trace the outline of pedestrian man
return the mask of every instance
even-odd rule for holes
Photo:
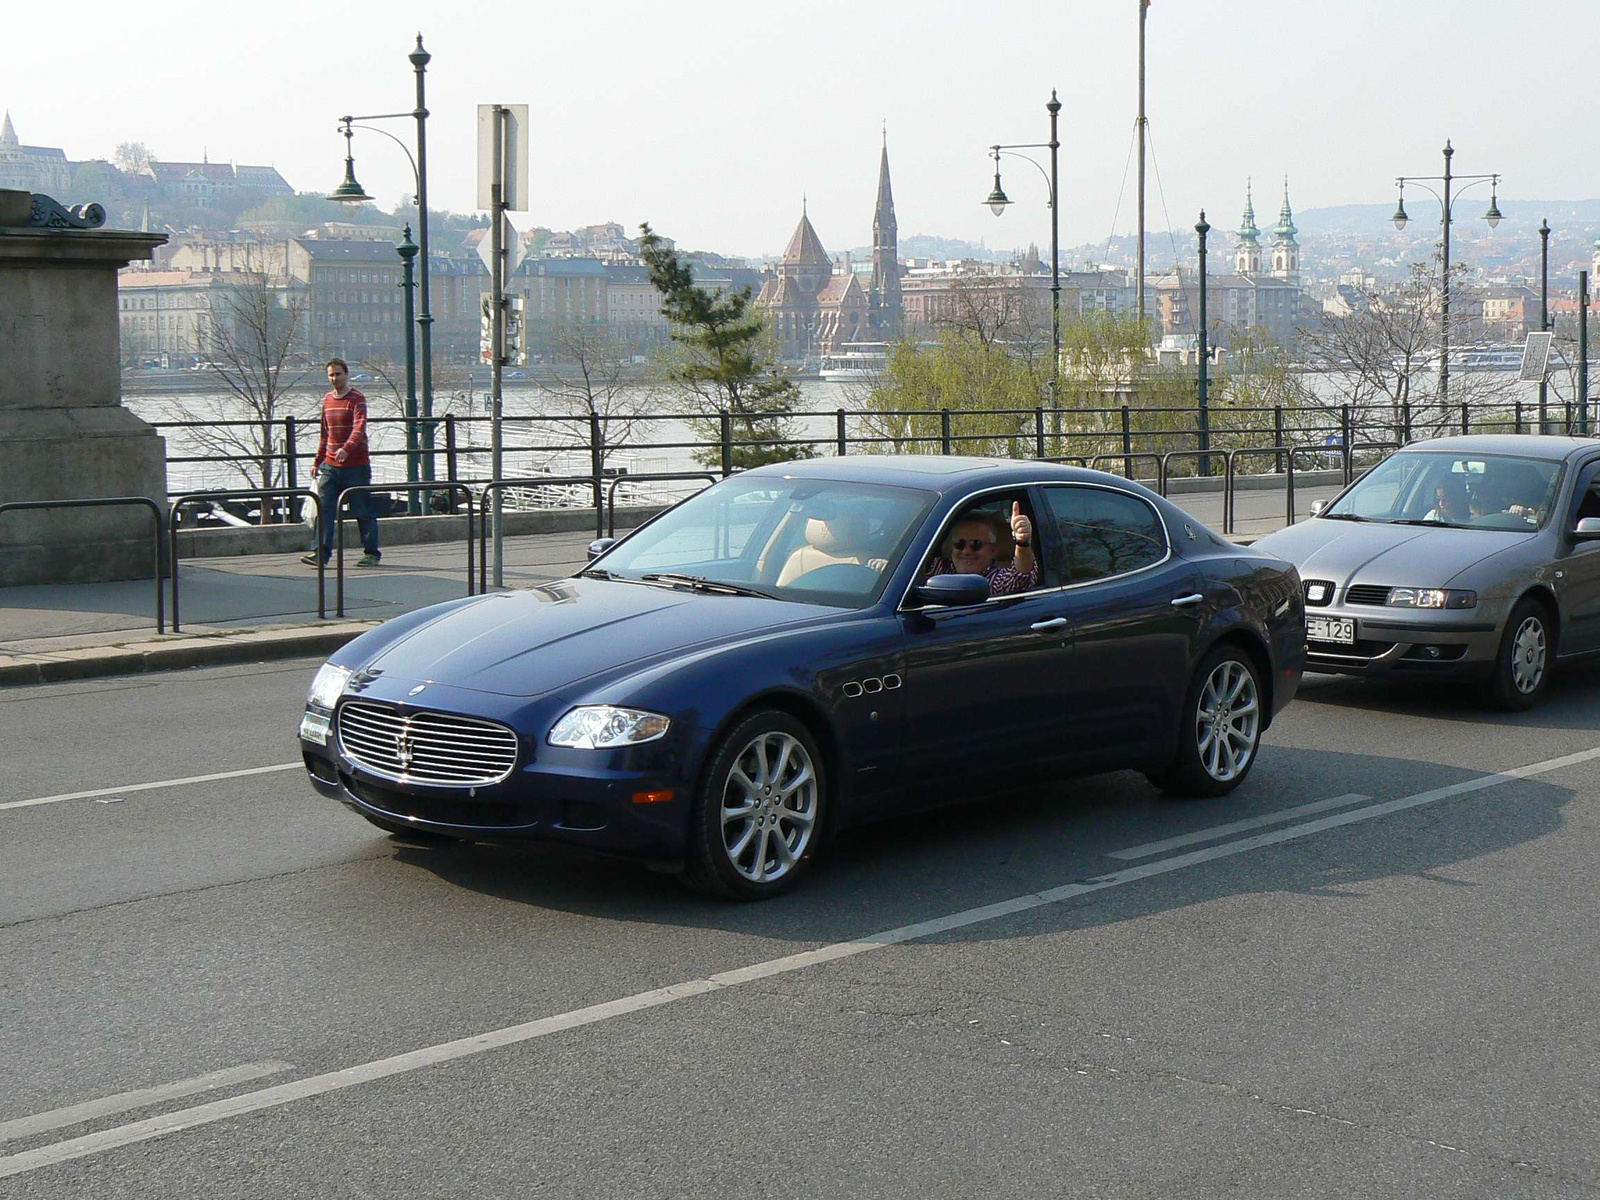
[[[319,499],[319,534],[317,547],[301,560],[310,564],[325,563],[332,557],[340,497],[346,488],[371,484],[371,467],[368,449],[366,397],[350,385],[348,365],[340,358],[329,359],[325,368],[331,390],[323,396],[319,442],[313,464],[313,474]],[[380,559],[378,520],[371,513],[371,493],[360,493],[351,497],[350,512],[357,520],[365,553],[356,565],[364,567],[378,566]]]

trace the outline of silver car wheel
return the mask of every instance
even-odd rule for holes
[[[1218,783],[1232,780],[1247,768],[1256,749],[1260,728],[1259,696],[1253,677],[1243,663],[1228,658],[1212,671],[1200,693],[1196,713],[1196,735],[1200,765]]]
[[[724,850],[731,865],[743,878],[756,883],[770,883],[788,874],[805,852],[814,833],[818,802],[818,779],[811,757],[802,743],[784,731],[769,731],[756,736],[737,756],[722,790],[721,819]]]
[[[1547,640],[1543,623],[1537,616],[1530,616],[1524,620],[1517,630],[1513,640],[1513,653],[1511,665],[1513,685],[1524,695],[1534,692],[1538,687],[1546,669],[1547,653]]]

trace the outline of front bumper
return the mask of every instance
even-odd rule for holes
[[[1491,672],[1500,646],[1500,627],[1480,601],[1480,607],[1468,610],[1419,610],[1348,604],[1306,608],[1306,618],[1353,619],[1357,638],[1354,644],[1307,640],[1306,669],[1314,672],[1368,676],[1407,675],[1422,677],[1482,676]]]
[[[299,740],[310,783],[318,794],[378,820],[478,842],[549,842],[655,863],[675,864],[684,857],[692,788],[678,776],[676,747],[665,741],[617,751],[584,751],[541,746],[530,762],[525,755],[508,777],[498,783],[475,786],[439,786],[378,774],[356,763],[342,750],[336,733],[324,745],[304,736]]]

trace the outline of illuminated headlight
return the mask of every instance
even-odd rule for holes
[[[550,745],[589,749],[607,749],[653,741],[665,735],[670,725],[669,717],[654,713],[607,705],[577,707],[567,713],[556,723],[549,736]]]
[[[1470,609],[1475,607],[1477,598],[1475,592],[1459,590],[1412,588],[1393,588],[1387,593],[1386,606],[1394,607],[1429,609]]]
[[[334,707],[352,675],[349,669],[330,663],[325,663],[318,671],[312,682],[307,699],[308,707],[331,711]]]

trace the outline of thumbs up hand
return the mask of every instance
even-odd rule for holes
[[[1013,540],[1018,547],[1030,547],[1032,539],[1032,525],[1030,519],[1020,511],[1020,502],[1014,501],[1010,521],[1010,527]]]

